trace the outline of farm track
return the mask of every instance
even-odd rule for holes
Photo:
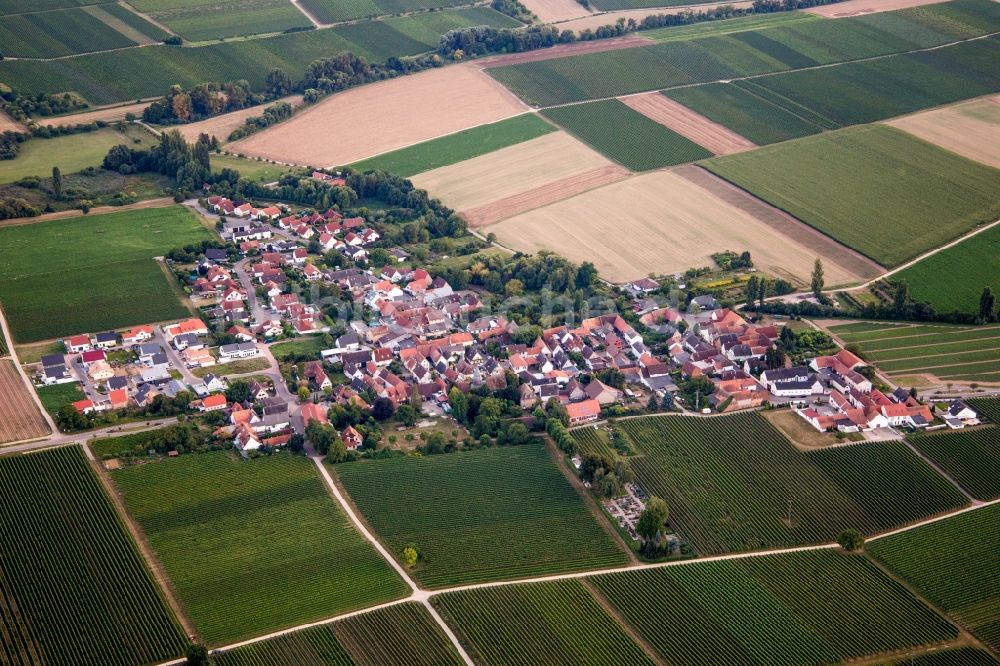
[[[863,278],[872,278],[883,274],[885,268],[856,251],[850,249],[814,228],[757,198],[740,188],[698,166],[687,165],[673,169],[677,174],[707,190],[727,203],[750,214],[780,233],[808,247],[815,248],[817,255],[835,263],[857,276]]]

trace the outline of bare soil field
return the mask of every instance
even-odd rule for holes
[[[712,121],[658,92],[622,97],[620,101],[643,115],[689,139],[718,155],[726,155],[753,149],[757,145],[742,136]]]
[[[90,111],[51,118],[43,120],[44,124],[65,125],[85,124],[98,121],[113,122],[125,119],[126,115],[130,112],[139,118],[149,103],[144,102],[125,105],[95,109]]]
[[[483,206],[462,211],[461,215],[472,228],[485,226],[513,216],[563,200],[601,186],[626,178],[630,172],[623,167],[616,165],[597,168],[577,174],[497,200]]]
[[[618,38],[578,42],[525,52],[487,57],[476,61],[475,64],[481,69],[539,61],[577,55],[623,49],[651,45],[650,41],[634,35],[628,35]],[[564,24],[558,25],[561,29]]]
[[[678,6],[617,11],[595,14],[558,23],[557,27],[561,29],[569,29],[578,32],[588,29],[593,30],[603,26],[613,26],[621,17],[626,20],[633,19],[638,23],[647,16],[680,14],[689,11],[708,11],[720,6],[729,5],[736,8],[746,8],[752,6],[751,0],[729,3],[707,4],[694,6]]]
[[[534,252],[544,249],[552,250],[576,262],[593,261],[604,278],[616,282],[632,280],[650,273],[661,274],[683,271],[692,267],[712,265],[711,254],[723,250],[750,251],[756,265],[767,272],[802,284],[807,283],[817,254],[815,250],[783,235],[750,213],[714,195],[672,169],[636,176],[515,217],[483,229],[496,234],[499,242],[515,250]],[[836,284],[859,280],[858,276],[824,257],[827,283]]]
[[[2,111],[0,111],[0,133],[8,131],[22,132],[26,129],[20,124],[15,121]]]
[[[847,1],[829,5],[812,7],[801,11],[803,11],[828,18],[842,18],[866,14],[890,11],[931,4],[938,4],[947,0],[847,0]]]
[[[991,97],[979,99],[894,119],[886,123],[968,158],[1000,169],[1000,94]]]
[[[589,16],[590,12],[575,0],[524,0],[523,4],[538,17],[542,23],[550,23]]]
[[[49,429],[32,397],[30,390],[23,382],[21,376],[12,360],[4,359],[0,361],[0,395],[4,398],[0,403],[0,444],[42,437],[49,434]]]
[[[272,102],[265,105],[260,105],[217,116],[203,121],[177,126],[182,136],[190,142],[196,141],[200,133],[204,133],[218,138],[220,142],[225,143],[232,131],[243,125],[247,118],[261,115],[266,107],[277,102]],[[292,95],[278,100],[288,103],[297,108],[303,104],[303,99],[301,95]]]
[[[228,151],[293,164],[325,167],[343,165],[434,138],[516,115],[528,109],[521,101],[473,64],[463,64],[440,68],[359,87],[336,94],[297,115],[290,120],[230,145]]]
[[[541,137],[452,165],[418,174],[411,179],[416,186],[425,189],[450,207],[460,212],[478,209],[526,192],[540,189],[569,178],[616,165],[563,131],[548,133]]]

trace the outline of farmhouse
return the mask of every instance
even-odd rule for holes
[[[227,405],[227,401],[225,395],[219,394],[214,394],[206,397],[201,401],[200,410],[204,412],[221,411],[226,409]]]
[[[308,426],[313,420],[327,426],[329,422],[326,409],[314,403],[307,403],[300,408],[300,413],[304,426]]]
[[[341,436],[347,450],[352,451],[356,450],[363,445],[363,437],[353,426],[349,426],[342,431]]]

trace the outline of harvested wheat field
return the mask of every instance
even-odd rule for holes
[[[947,0],[846,0],[845,2],[808,8],[803,11],[828,18],[842,18],[866,14],[884,12],[932,4],[938,4]]]
[[[479,125],[504,119],[525,111],[527,107],[511,93],[471,63],[440,68],[359,87],[336,94],[297,115],[290,120],[230,145],[228,151],[293,164],[327,167],[348,164],[386,152]]]
[[[148,107],[150,103],[143,102],[132,104],[95,109],[90,111],[51,118],[46,120],[47,124],[71,125],[92,123],[97,121],[114,122],[125,119],[127,114],[133,113],[137,118],[141,118],[143,111]]]
[[[13,361],[6,359],[0,361],[0,396],[5,397],[0,403],[0,444],[42,437],[48,435],[50,431],[37,406],[29,389],[25,384]]]
[[[587,16],[591,13],[576,0],[523,0],[523,4],[538,17],[542,23],[551,23]]]
[[[726,155],[753,149],[757,145],[742,136],[712,121],[658,92],[622,97],[620,101],[640,113],[703,147],[717,155]]]
[[[627,172],[563,131],[556,131],[538,138],[455,164],[418,174],[411,179],[416,186],[426,190],[460,213],[470,212],[477,221],[469,220],[475,227],[550,203],[582,191],[623,177]],[[506,201],[518,209],[505,213],[497,204]],[[525,199],[516,199],[530,192]]]
[[[970,159],[995,167],[1000,169],[1000,94],[991,97],[969,101],[946,107],[902,117],[892,120],[887,123],[925,140]]]
[[[711,254],[723,250],[750,251],[756,265],[769,273],[803,284],[808,281],[816,255],[811,249],[786,237],[752,215],[726,202],[672,170],[653,172],[633,177],[518,216],[482,230],[496,234],[499,242],[515,250],[534,252],[545,249],[554,251],[576,262],[593,261],[604,278],[617,282],[632,280],[650,273],[664,274],[712,264]],[[857,281],[859,277],[824,257],[826,280],[830,285]]]
[[[752,6],[752,1],[742,1],[741,2],[710,4],[700,4],[696,7],[686,6],[678,6],[615,11],[590,15],[559,23],[557,27],[561,29],[569,29],[578,32],[588,29],[595,30],[603,26],[614,26],[620,17],[627,21],[631,19],[638,23],[648,16],[663,15],[672,15],[692,11],[709,11],[722,6],[731,6],[735,8],[747,8]]]
[[[278,102],[272,102],[265,105],[260,105],[243,109],[197,122],[178,126],[177,128],[187,141],[194,142],[201,133],[217,137],[219,141],[225,143],[232,132],[243,124],[247,118],[261,115],[267,107]],[[294,107],[302,106],[303,100],[302,95],[291,95],[278,101],[290,103]]]

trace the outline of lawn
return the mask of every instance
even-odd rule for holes
[[[989,286],[995,294],[1000,293],[1000,224],[921,261],[895,275],[893,279],[906,281],[915,300],[928,302],[939,312],[948,312],[955,310],[978,313],[979,309],[979,298],[983,288]]]
[[[351,497],[392,553],[398,556],[406,546],[413,544],[421,557],[412,574],[428,588],[613,566],[626,563],[626,556],[589,514],[583,500],[565,479],[542,446],[531,444],[524,446],[488,449],[424,457],[408,457],[340,464],[334,468]]]
[[[542,112],[546,117],[609,158],[634,171],[642,171],[689,162],[709,157],[712,153],[693,142],[625,105],[620,100],[605,100],[587,104],[573,105],[549,109]]]
[[[309,355],[318,359],[320,351],[326,348],[324,344],[322,336],[303,336],[295,339],[273,344],[269,348],[272,354],[277,361],[284,361],[293,356]]]
[[[0,506],[0,595],[4,598],[3,641],[0,645],[0,662],[7,664],[51,664],[98,663],[113,666],[129,666],[140,663],[156,663],[181,656],[187,642],[139,552],[78,445],[0,459],[0,487],[6,500]]]
[[[463,662],[443,631],[423,606],[415,603],[404,603],[321,626],[311,628],[235,649],[212,657],[216,666],[349,666],[356,664],[376,666],[460,666]]]
[[[915,588],[922,594],[995,650],[1000,648],[1000,578],[996,574],[996,554],[1000,547],[1000,505],[993,505],[956,516],[910,531],[875,541],[866,546],[866,551]]]
[[[212,154],[210,160],[213,172],[219,172],[225,168],[233,169],[239,171],[240,175],[247,180],[268,183],[277,181],[281,176],[290,170],[288,166],[223,154]]]
[[[86,397],[79,383],[74,382],[72,383],[61,384],[50,386],[44,386],[36,387],[35,389],[44,408],[51,416],[55,417],[59,410],[63,407],[77,401],[84,400]]]
[[[473,128],[374,157],[351,165],[353,169],[360,171],[383,170],[407,178],[416,174],[436,168],[453,164],[509,146],[536,138],[556,129],[535,114],[523,114],[506,120]]]
[[[949,431],[909,436],[909,442],[974,497],[980,500],[991,500],[1000,498],[1000,427],[990,426],[971,430]]]
[[[957,629],[862,557],[828,550],[680,566],[599,576],[590,580],[618,613],[667,662],[736,666],[744,664],[794,664],[798,666],[839,663],[867,655],[890,652],[957,637]]]
[[[963,496],[901,443],[865,444],[806,453],[798,451],[772,424],[755,412],[702,419],[674,416],[649,417],[618,422],[616,428],[627,437],[639,454],[631,462],[639,484],[647,493],[664,498],[671,510],[670,524],[703,555],[833,542],[843,529],[856,528],[870,535],[966,505]],[[918,497],[911,493],[914,485],[922,488]]]
[[[888,267],[897,265],[963,234],[978,224],[1000,218],[1000,171],[972,162],[890,127],[877,125],[852,128],[767,147],[745,153],[711,159],[702,163],[711,171]]]
[[[109,127],[86,133],[66,135],[49,139],[36,138],[21,144],[19,154],[14,160],[0,160],[0,183],[12,183],[28,176],[51,177],[53,167],[58,166],[65,176],[88,167],[99,167],[109,150],[115,145],[124,144],[134,148],[145,148],[156,144],[156,139],[149,132],[135,126],[129,126],[124,133]],[[139,144],[134,143],[134,139],[139,139]]]
[[[193,213],[181,206],[137,210],[0,228],[0,297],[16,343],[24,343],[186,316],[189,312],[179,301],[160,266],[152,258],[180,246],[210,238],[209,233]]]
[[[311,461],[285,453],[246,461],[228,452],[194,454],[114,471],[113,478],[134,518],[138,521],[161,562],[191,620],[209,644],[221,644],[380,603],[402,596],[408,589],[368,542],[362,538],[328,493]]]

